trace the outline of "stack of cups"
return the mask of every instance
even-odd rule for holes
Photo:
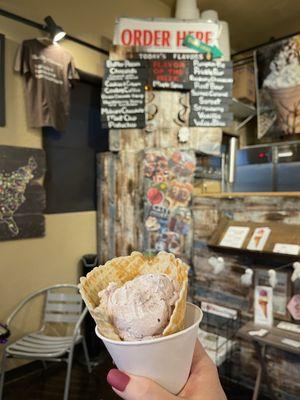
[[[200,17],[199,9],[197,7],[197,0],[177,0],[176,6],[175,17],[175,18],[182,19],[199,19]]]
[[[170,392],[175,394],[179,393],[184,386],[188,378],[190,371],[196,339],[198,334],[198,327],[202,317],[202,312],[200,308],[193,304],[187,303],[185,318],[185,329],[181,331],[171,335],[149,340],[139,341],[115,341],[107,338],[101,335],[96,326],[96,334],[104,343],[118,368],[127,373],[146,377],[151,379],[166,389]]]

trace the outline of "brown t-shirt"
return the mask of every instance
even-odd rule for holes
[[[15,66],[15,70],[24,76],[25,84],[25,91],[28,119],[30,127],[37,128],[45,126],[50,126],[60,131],[65,130],[69,113],[70,97],[70,80],[79,78],[74,65],[73,57],[59,45],[48,42],[43,43],[37,39],[24,40],[19,49],[16,59]]]

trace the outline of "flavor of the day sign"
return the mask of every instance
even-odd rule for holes
[[[197,51],[183,45],[183,42],[187,35],[193,35],[194,37],[211,46],[218,46],[219,24],[211,22],[198,22],[179,20],[148,20],[142,19],[120,18],[116,22],[113,44],[124,46],[136,46],[141,48],[141,51],[151,48],[151,52],[172,52],[189,53]]]
[[[145,226],[144,235],[144,248],[151,253],[163,250],[171,252],[177,255],[186,255],[187,244],[192,228],[191,212],[189,207],[191,199],[193,187],[193,175],[195,170],[196,162],[194,152],[188,151],[150,149],[145,151],[143,167],[145,198],[144,222]]]

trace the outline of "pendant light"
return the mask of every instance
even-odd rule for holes
[[[53,41],[53,42],[57,42],[64,38],[66,34],[66,33],[63,29],[63,28],[57,25],[51,16],[47,16],[44,20],[46,23],[45,30],[47,30],[50,34]]]

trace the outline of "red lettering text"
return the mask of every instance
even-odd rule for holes
[[[142,35],[142,31],[140,30],[134,30],[134,45],[141,46],[142,46],[142,42],[141,39]]]
[[[170,47],[170,31],[162,31],[162,46],[165,47]]]
[[[132,43],[131,44],[132,38],[132,31],[128,29],[126,29],[122,31],[121,37],[121,41],[122,45],[127,46],[131,45]]]

